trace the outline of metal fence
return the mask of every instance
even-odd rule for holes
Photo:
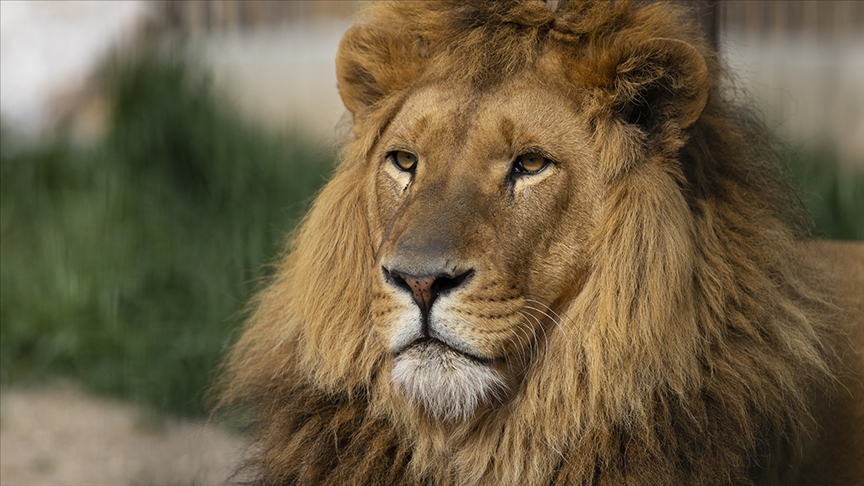
[[[161,15],[168,26],[179,31],[191,33],[221,31],[250,30],[273,27],[326,17],[349,17],[357,12],[365,2],[357,1],[332,1],[328,0],[306,1],[254,0],[170,0],[161,4]]]
[[[778,36],[802,34],[827,39],[845,39],[861,33],[864,28],[864,2],[848,0],[842,1],[807,0],[795,1],[779,1],[728,0],[716,2],[721,29],[733,28],[750,36],[769,35]]]
[[[805,0],[791,1],[769,0],[678,0],[689,5],[709,35],[721,34],[723,29],[730,28],[746,31],[748,35],[781,35],[801,32],[820,37],[839,38],[851,36],[864,29],[864,1],[844,0]],[[366,2],[321,0],[307,1],[255,0],[169,0],[162,3],[162,16],[170,26],[186,31],[219,31],[253,29],[274,26],[322,17],[335,16],[344,17],[354,15]]]

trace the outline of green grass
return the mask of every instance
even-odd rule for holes
[[[60,375],[79,379],[92,391],[126,397],[161,410],[189,416],[205,412],[204,398],[218,359],[241,319],[242,308],[308,201],[334,166],[329,152],[312,150],[297,141],[273,137],[239,121],[209,89],[206,78],[178,63],[145,56],[133,61],[111,63],[108,80],[114,115],[113,127],[103,143],[85,150],[62,141],[22,150],[4,133],[0,169],[0,373],[3,384]]]
[[[797,147],[786,150],[786,159],[793,183],[797,188],[808,208],[815,225],[815,235],[824,238],[851,240],[864,240],[864,172],[841,166],[830,149]]]
[[[108,80],[115,119],[106,140],[86,149],[59,140],[34,148],[15,148],[15,140],[4,132],[0,155],[0,380],[4,384],[30,382],[58,376],[74,378],[93,391],[128,398],[158,411],[193,416],[206,412],[205,396],[219,358],[242,320],[242,310],[289,231],[333,166],[332,157],[326,150],[312,149],[297,140],[276,138],[240,121],[209,87],[205,76],[174,61],[145,56],[133,61],[110,63]],[[814,214],[820,236],[864,240],[864,175],[840,172],[828,151],[790,150],[790,165]]]

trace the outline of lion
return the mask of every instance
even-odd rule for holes
[[[226,359],[222,405],[239,406],[251,416],[257,439],[244,470],[254,484],[399,485],[631,485],[860,484],[864,477],[864,391],[863,380],[864,250],[861,245],[811,241],[800,203],[778,170],[771,136],[731,93],[715,53],[676,5],[579,0],[561,1],[553,8],[538,0],[437,1],[375,3],[343,38],[336,59],[339,94],[353,120],[340,165],[293,236],[275,274],[255,300],[246,327]]]

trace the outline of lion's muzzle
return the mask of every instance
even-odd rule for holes
[[[453,276],[448,273],[440,273],[433,275],[412,275],[397,269],[389,269],[382,267],[387,282],[398,288],[411,292],[414,301],[420,309],[423,316],[424,323],[428,321],[428,315],[434,302],[441,294],[446,293],[459,287],[474,273],[472,269]],[[428,334],[426,327],[424,324],[424,334]]]

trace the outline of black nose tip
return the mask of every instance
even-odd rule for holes
[[[473,270],[469,270],[455,276],[442,273],[431,275],[413,275],[396,269],[392,270],[382,267],[383,272],[387,281],[411,293],[415,302],[421,310],[424,316],[427,315],[438,296],[448,292],[460,286],[473,274]]]

